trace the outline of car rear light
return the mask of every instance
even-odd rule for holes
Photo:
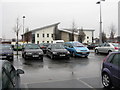
[[[41,48],[45,48],[43,45]]]
[[[118,50],[118,47],[114,47],[115,50]]]

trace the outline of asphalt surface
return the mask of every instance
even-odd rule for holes
[[[92,88],[90,89],[97,88],[103,88],[102,84],[101,83],[101,70],[103,59],[107,56],[105,55],[97,55],[93,52],[95,51],[91,51],[90,55],[86,58],[76,57],[77,58],[71,57],[70,60],[65,59],[61,59],[51,60],[49,57],[45,56],[44,55],[43,62],[39,60],[24,60],[21,56],[21,52],[19,52],[19,56],[17,57],[15,54],[14,58],[15,58],[13,63],[16,68],[20,68],[24,70],[25,72],[25,74],[20,76],[22,77],[21,78],[22,88]]]

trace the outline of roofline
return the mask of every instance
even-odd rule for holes
[[[60,22],[53,24],[41,27],[42,28],[38,28],[28,31],[27,33],[31,32],[35,32],[35,31],[39,30],[50,27],[60,24]],[[23,35],[22,33],[21,36]],[[25,32],[24,34],[26,34]]]

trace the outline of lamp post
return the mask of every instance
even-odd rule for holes
[[[25,16],[21,17],[23,18],[23,41],[22,39],[24,45],[24,26]]]
[[[101,7],[101,1],[105,1],[106,0],[101,0],[95,3],[100,5],[100,26],[99,39],[99,44],[102,44],[102,20]]]

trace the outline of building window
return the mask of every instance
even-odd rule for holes
[[[43,36],[44,37],[45,37],[44,33]]]
[[[51,37],[53,37],[53,34],[51,34]]]
[[[89,36],[87,36],[87,39],[89,39]]]
[[[53,43],[53,41],[50,42]]]
[[[37,41],[37,44],[39,44],[39,41]]]
[[[42,41],[43,43],[45,42],[43,41]]]
[[[49,41],[46,42],[49,43]]]
[[[37,34],[37,37],[39,37],[39,34]]]
[[[47,37],[49,37],[49,34],[47,34]]]

